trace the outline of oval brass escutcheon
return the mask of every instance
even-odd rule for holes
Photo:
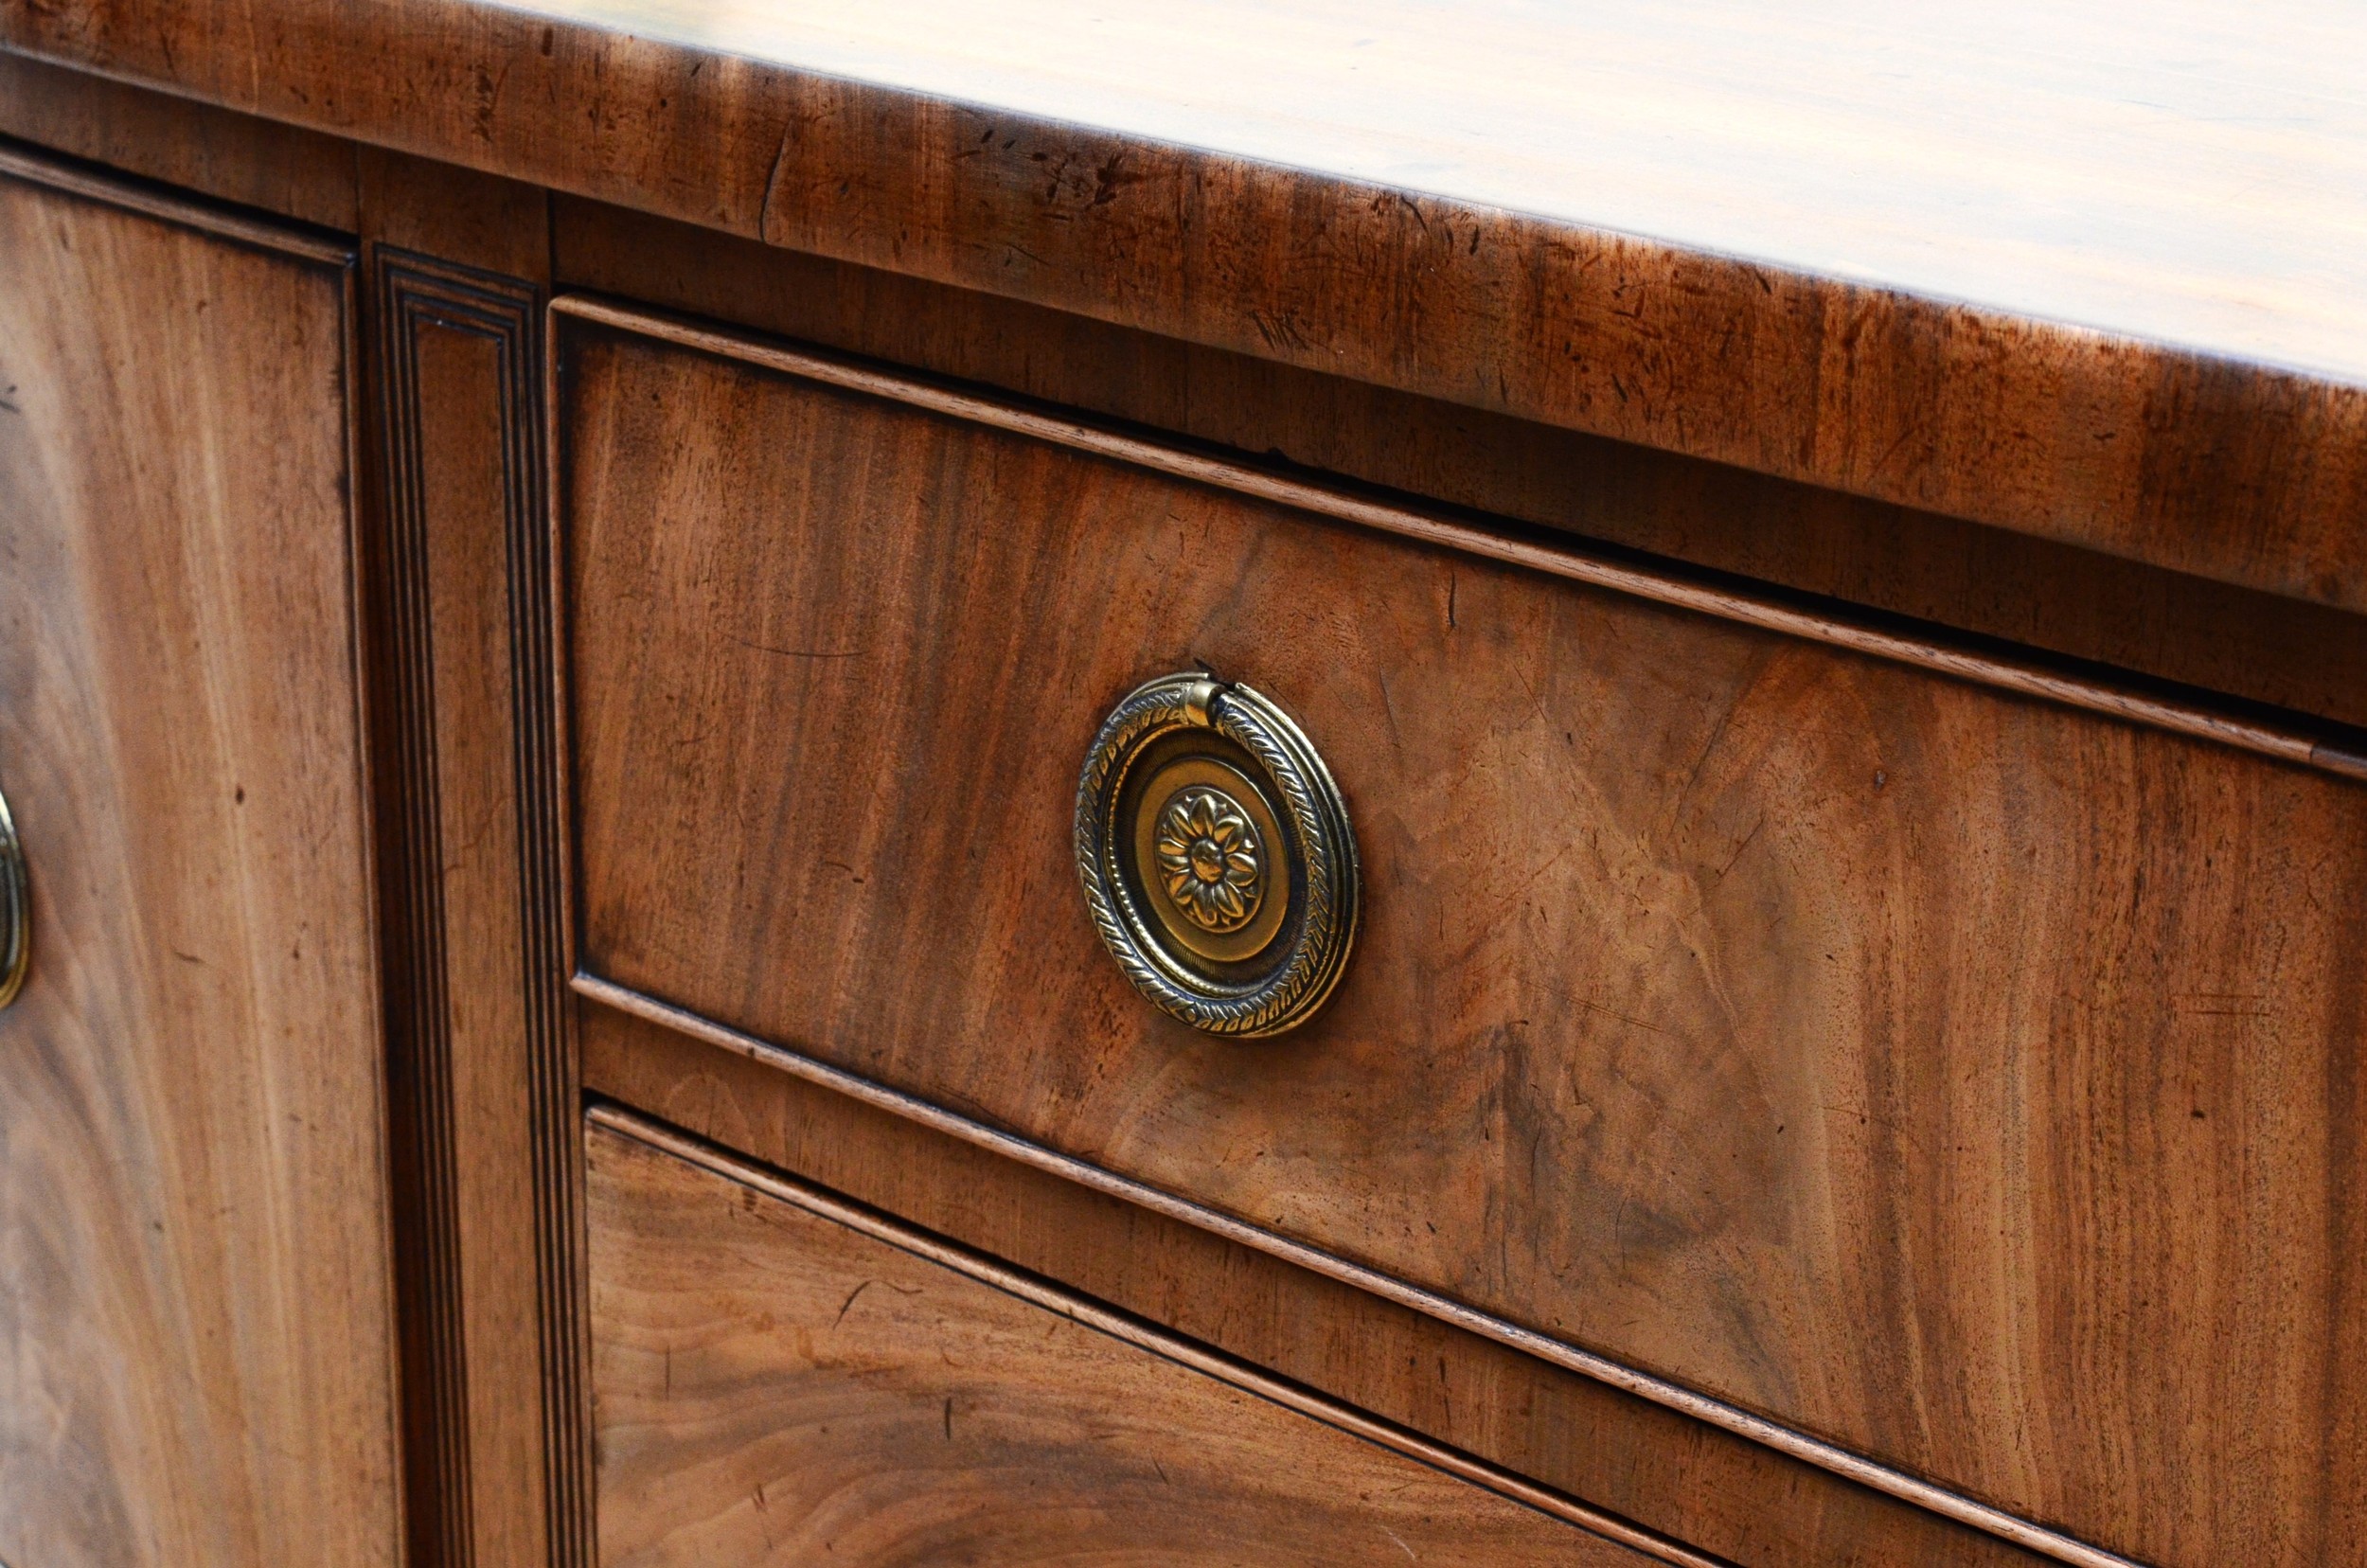
[[[1133,985],[1164,1011],[1210,1033],[1247,1036],[1278,1034],[1314,1016],[1335,989],[1354,941],[1360,895],[1357,855],[1344,800],[1311,742],[1283,710],[1252,688],[1194,673],[1162,677],[1137,688],[1104,721],[1080,775],[1076,809],[1076,856],[1088,908],[1105,943]]]
[[[5,795],[0,795],[0,1009],[13,1003],[23,988],[29,966],[30,926],[30,900],[28,876],[21,846]]]

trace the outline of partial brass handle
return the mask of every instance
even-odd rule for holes
[[[1131,692],[1105,721],[1088,754],[1076,796],[1075,852],[1089,911],[1105,944],[1133,985],[1160,1008],[1205,1032],[1236,1036],[1272,1036],[1304,1023],[1323,1007],[1343,974],[1357,929],[1360,895],[1358,859],[1344,802],[1313,744],[1284,711],[1252,688],[1188,672],[1152,680]]]
[[[0,795],[0,1009],[14,1002],[22,989],[28,970],[30,928],[30,903],[27,872],[21,846],[5,795]]]

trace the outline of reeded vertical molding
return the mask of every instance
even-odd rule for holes
[[[379,544],[382,848],[400,1223],[399,1282],[404,1313],[405,1413],[414,1562],[424,1568],[472,1568],[476,1556],[474,1512],[483,1488],[502,1483],[472,1471],[469,1363],[462,1308],[472,1273],[509,1262],[462,1257],[463,1204],[472,1201],[457,1121],[437,723],[454,720],[436,702],[431,582],[436,539],[429,509],[420,361],[421,334],[436,330],[483,339],[497,362],[500,502],[507,594],[508,713],[460,719],[507,721],[516,817],[517,957],[532,1158],[544,1514],[550,1562],[557,1568],[589,1565],[589,1457],[580,1293],[580,1108],[561,941],[543,399],[543,291],[532,283],[381,244],[368,247],[384,524]]]
[[[369,275],[381,523],[369,541],[373,741],[376,751],[378,860],[387,1020],[390,1129],[410,1560],[420,1568],[469,1568],[473,1562],[465,1346],[460,1317],[461,1291],[449,1007],[426,513],[414,323],[405,315],[400,276],[384,255],[373,255]]]

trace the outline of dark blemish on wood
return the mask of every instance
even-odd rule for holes
[[[1112,202],[1126,187],[1143,182],[1148,176],[1140,173],[1123,169],[1124,153],[1113,154],[1096,172],[1096,187],[1090,205],[1098,206]]]
[[[1666,1030],[1641,1020],[1602,1006],[1590,1000],[1578,998],[1579,1004],[1588,1009],[1599,1012],[1638,1028],[1657,1034],[1667,1034]]]
[[[1736,846],[1727,861],[1717,871],[1717,878],[1722,881],[1764,828],[1765,817],[1761,816],[1754,824],[1752,829]]]
[[[792,649],[762,644],[729,633],[723,633],[726,639],[750,650],[788,658],[828,660],[861,657],[864,650],[829,650]]]

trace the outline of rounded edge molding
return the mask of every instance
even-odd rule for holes
[[[1282,708],[1254,689],[1194,672],[1154,678],[1130,692],[1100,725],[1080,773],[1075,810],[1075,856],[1089,914],[1105,946],[1136,989],[1166,1013],[1213,1035],[1251,1038],[1279,1034],[1313,1018],[1336,989],[1352,949],[1360,914],[1359,863],[1345,804],[1331,775],[1307,736]],[[1240,778],[1258,798],[1235,804],[1281,829],[1271,844],[1259,833],[1259,918],[1249,929],[1266,933],[1255,951],[1237,953],[1205,941],[1185,940],[1176,919],[1159,911],[1160,867],[1140,861],[1144,820],[1165,812],[1173,795],[1204,789],[1211,768]],[[1148,782],[1170,774],[1192,781],[1149,799]]]

